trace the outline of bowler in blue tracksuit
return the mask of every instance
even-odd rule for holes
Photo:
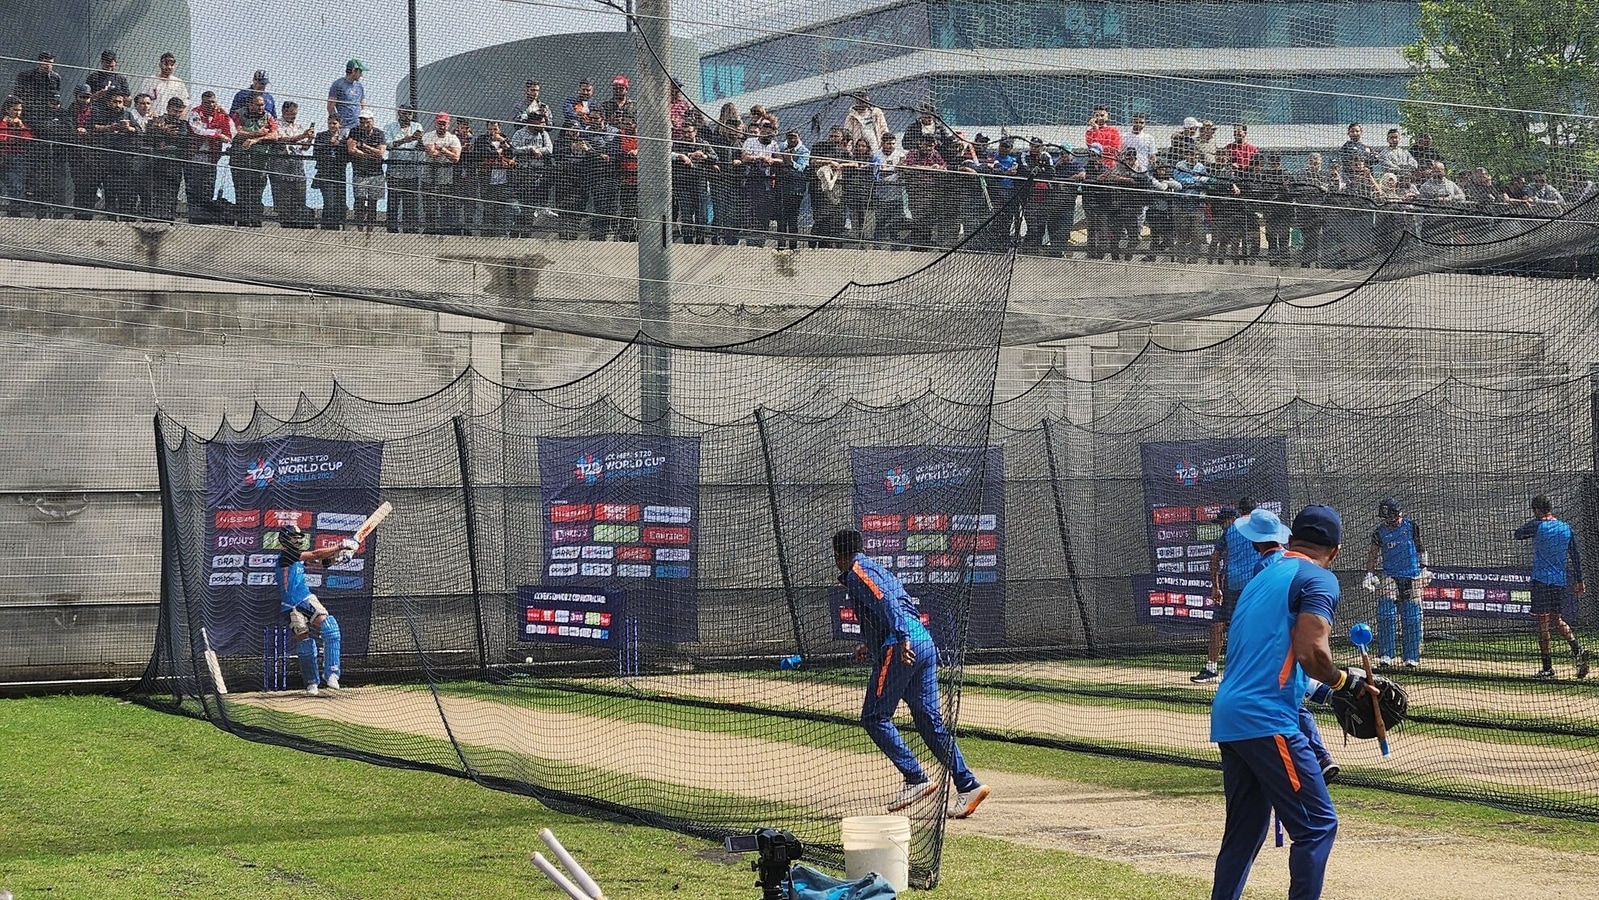
[[[347,561],[359,545],[352,539],[314,551],[309,549],[310,536],[291,523],[279,531],[280,556],[277,565],[277,578],[280,589],[280,611],[293,633],[305,690],[308,695],[318,695],[320,682],[335,690],[340,688],[341,662],[341,632],[337,621],[310,590],[306,577],[305,566],[308,561],[325,564],[330,560]],[[323,644],[323,671],[318,672],[317,643],[319,637]]]
[[[929,780],[918,760],[903,741],[891,718],[903,699],[920,736],[943,767],[951,774],[958,797],[949,814],[956,819],[969,817],[991,792],[967,767],[956,742],[942,720],[936,665],[937,648],[905,589],[896,577],[864,554],[862,533],[847,529],[833,535],[834,561],[860,623],[863,644],[856,654],[870,658],[873,667],[862,711],[862,722],[874,742],[902,773],[906,784],[888,807],[890,812],[900,811],[937,792],[941,783]]]
[[[1512,536],[1518,540],[1531,540],[1533,548],[1531,611],[1538,623],[1542,668],[1534,677],[1544,679],[1554,679],[1550,642],[1551,620],[1557,623],[1572,652],[1578,678],[1585,678],[1589,671],[1591,652],[1580,645],[1562,615],[1564,596],[1568,582],[1579,598],[1584,592],[1581,554],[1572,527],[1555,516],[1549,499],[1542,494],[1531,498],[1529,505],[1534,517],[1516,529]]]
[[[1226,805],[1226,822],[1215,869],[1212,900],[1239,900],[1254,860],[1268,833],[1273,808],[1291,838],[1289,900],[1315,900],[1321,896],[1326,864],[1337,832],[1337,820],[1322,772],[1306,735],[1301,731],[1299,710],[1311,677],[1323,682],[1339,693],[1360,696],[1369,692],[1364,677],[1335,668],[1328,639],[1339,598],[1339,583],[1328,568],[1338,554],[1342,538],[1341,519],[1332,508],[1313,504],[1302,510],[1293,522],[1287,551],[1270,557],[1244,590],[1231,619],[1227,672],[1212,704],[1211,739],[1220,746]]]

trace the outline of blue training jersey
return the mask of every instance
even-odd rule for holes
[[[288,554],[279,554],[277,575],[280,588],[280,612],[287,613],[305,602],[306,598],[312,593],[307,583],[305,571],[305,563],[295,556]]]
[[[1254,576],[1259,566],[1259,555],[1255,550],[1252,542],[1240,533],[1235,522],[1224,530],[1222,538],[1226,555],[1226,590],[1234,592],[1240,592]]]
[[[1372,545],[1381,548],[1383,571],[1387,576],[1397,578],[1413,578],[1420,574],[1419,556],[1416,544],[1416,527],[1413,521],[1402,517],[1398,525],[1390,526],[1384,521],[1373,532]]]
[[[872,646],[884,647],[906,641],[931,641],[931,635],[920,620],[918,611],[899,580],[885,568],[862,553],[856,555],[850,569],[840,577],[854,606],[861,629],[863,643]]]
[[[1287,552],[1268,556],[1266,564],[1252,580],[1236,604],[1229,629],[1226,672],[1212,704],[1210,739],[1215,742],[1239,741],[1276,735],[1291,735],[1299,732],[1299,708],[1310,681],[1296,661],[1292,646],[1292,630],[1300,613],[1314,613],[1331,623],[1340,597],[1337,577],[1302,554]]]
[[[1572,529],[1568,523],[1555,518],[1538,518],[1530,520],[1515,530],[1513,537],[1518,540],[1532,539],[1533,545],[1533,560],[1531,577],[1534,581],[1553,586],[1563,586],[1567,584],[1568,570],[1567,563],[1570,563],[1569,575],[1573,581],[1581,582],[1583,577],[1580,551]]]

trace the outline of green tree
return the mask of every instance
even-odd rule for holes
[[[1410,102],[1401,103],[1401,121],[1412,134],[1429,133],[1453,171],[1481,165],[1497,175],[1542,168],[1555,173],[1589,169],[1595,160],[1599,123],[1591,114],[1599,113],[1599,0],[1424,0],[1419,4],[1418,41],[1402,50],[1414,73],[1409,85]]]

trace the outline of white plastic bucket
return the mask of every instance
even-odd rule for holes
[[[908,890],[909,853],[911,840],[911,828],[909,817],[890,815],[870,815],[844,818],[841,824],[846,877],[851,880],[857,880],[875,872],[881,875],[900,893]]]

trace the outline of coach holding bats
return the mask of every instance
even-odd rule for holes
[[[1289,900],[1315,900],[1321,896],[1326,866],[1337,830],[1337,820],[1320,766],[1299,726],[1299,707],[1310,676],[1331,687],[1336,698],[1363,698],[1379,690],[1387,680],[1377,676],[1373,686],[1359,670],[1342,671],[1335,666],[1328,638],[1340,596],[1339,582],[1328,568],[1338,555],[1342,539],[1341,518],[1330,506],[1306,506],[1294,519],[1287,551],[1270,560],[1252,579],[1239,598],[1231,620],[1227,672],[1212,704],[1211,739],[1220,745],[1227,817],[1216,867],[1211,900],[1239,900],[1252,865],[1267,836],[1274,807],[1291,840]]]

